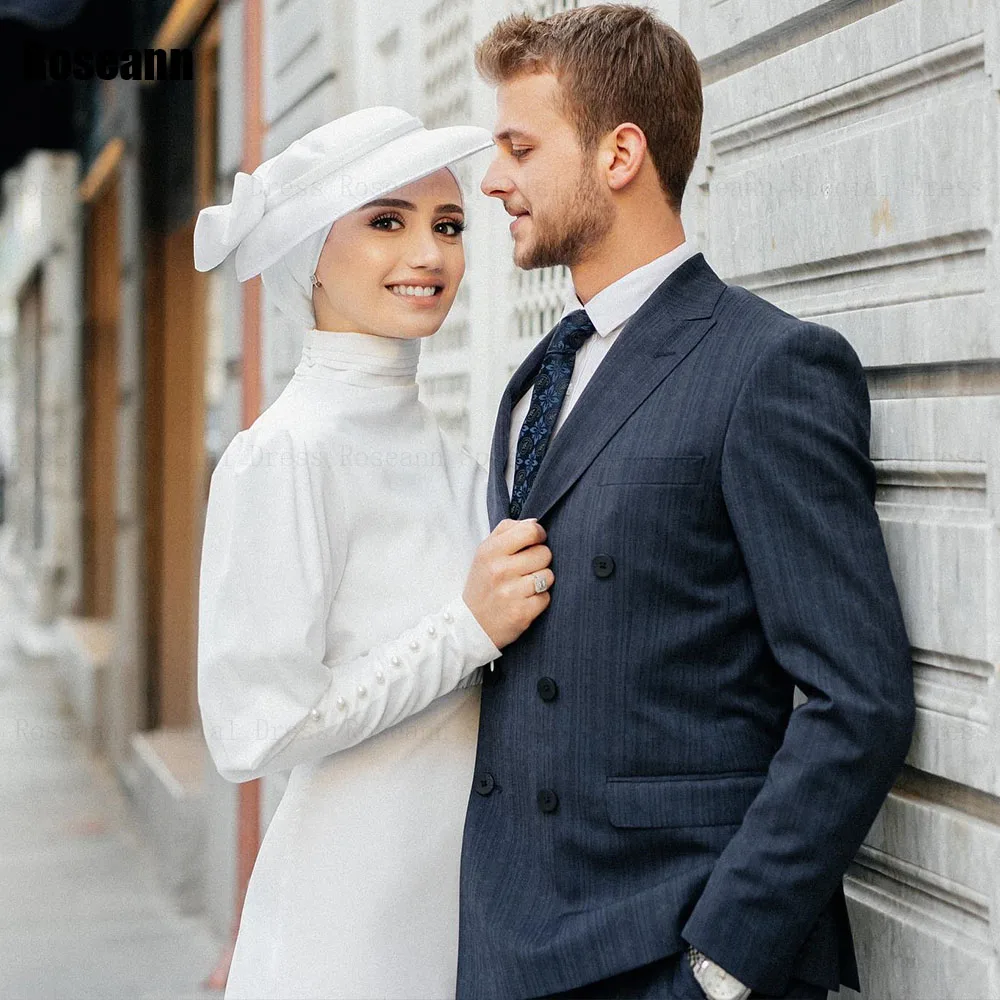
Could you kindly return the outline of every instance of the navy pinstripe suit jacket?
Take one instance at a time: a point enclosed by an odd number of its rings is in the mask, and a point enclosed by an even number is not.
[[[522,513],[546,526],[556,580],[548,609],[504,653],[484,682],[478,750],[462,851],[458,997],[525,999],[593,982],[694,945],[755,990],[781,995],[792,976],[834,989],[859,982],[841,879],[901,768],[912,735],[914,702],[908,642],[874,504],[874,472],[869,457],[870,407],[863,367],[845,338],[828,327],[798,320],[742,288],[723,284],[699,252],[668,277],[628,322],[548,449]],[[545,337],[516,371],[502,399],[492,445],[489,510],[493,527],[509,513],[505,468],[512,403],[529,387],[550,336]],[[794,685],[808,697],[793,712]]]

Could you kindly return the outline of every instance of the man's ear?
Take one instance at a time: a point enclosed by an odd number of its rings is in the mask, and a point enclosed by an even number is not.
[[[627,121],[607,135],[602,145],[602,161],[605,165],[608,185],[613,190],[618,191],[626,187],[637,175],[646,157],[647,145],[646,137],[640,127]]]

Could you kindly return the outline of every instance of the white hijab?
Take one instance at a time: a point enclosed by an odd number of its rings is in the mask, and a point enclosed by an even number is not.
[[[267,294],[284,316],[298,327],[309,329],[316,326],[312,297],[313,284],[312,279],[327,237],[334,223],[330,222],[323,230],[313,234],[294,247],[275,263],[260,273]]]

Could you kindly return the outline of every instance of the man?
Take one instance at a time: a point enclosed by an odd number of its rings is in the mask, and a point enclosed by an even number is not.
[[[510,647],[484,682],[478,752],[463,844],[458,997],[822,997],[842,983],[860,987],[841,879],[901,768],[912,734],[914,707],[908,643],[874,505],[874,471],[868,455],[870,409],[863,369],[848,342],[831,328],[798,320],[740,287],[725,285],[685,238],[679,212],[700,141],[702,98],[699,65],[682,37],[641,7],[596,5],[537,20],[521,15],[501,21],[476,49],[477,70],[497,88],[496,155],[480,185],[513,216],[514,261],[521,268],[568,265],[575,290],[562,319],[515,372],[500,403],[491,454],[490,520],[538,518],[546,529],[555,577],[549,609]],[[796,684],[807,700],[792,710]]]

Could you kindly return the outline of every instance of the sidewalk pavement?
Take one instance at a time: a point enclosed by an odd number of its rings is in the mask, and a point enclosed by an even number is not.
[[[202,991],[199,985],[212,969],[222,947],[199,918],[179,914],[156,879],[152,856],[129,812],[129,805],[110,767],[89,753],[61,698],[55,667],[44,661],[31,661],[17,653],[12,637],[23,613],[8,583],[0,576],[0,911],[0,996],[7,1000],[219,1000],[221,993]]]

